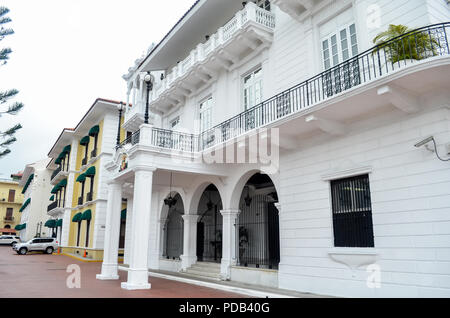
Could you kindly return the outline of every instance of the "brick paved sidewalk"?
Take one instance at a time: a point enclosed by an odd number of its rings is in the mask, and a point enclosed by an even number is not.
[[[150,277],[151,290],[127,291],[120,288],[120,283],[126,280],[126,272],[119,271],[120,277],[119,281],[102,281],[96,280],[95,276],[100,273],[102,263],[84,263],[66,256],[58,255],[46,255],[39,253],[28,254],[24,256],[16,254],[9,246],[0,246],[0,280],[5,287],[0,288],[0,298],[7,298],[15,297],[22,298],[150,298],[236,298],[247,297],[241,295],[159,278]],[[66,272],[67,266],[71,264],[78,264],[81,269],[81,289],[71,289],[66,287],[66,281],[70,274]]]

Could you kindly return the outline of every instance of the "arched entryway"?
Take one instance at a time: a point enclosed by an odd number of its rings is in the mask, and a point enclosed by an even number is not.
[[[278,265],[280,261],[279,222],[278,209],[274,206],[278,201],[278,196],[273,182],[267,174],[255,173],[247,182],[244,187],[240,199],[239,206],[241,212],[238,219],[238,224],[239,230],[237,234],[238,266],[273,269],[278,269]]]
[[[183,253],[183,247],[184,225],[183,217],[184,213],[184,205],[181,196],[177,193],[178,194],[173,194],[166,198],[164,203],[163,212],[167,217],[164,224],[163,231],[163,252],[162,256],[167,259],[178,260]]]
[[[199,217],[197,225],[197,260],[201,262],[213,262],[220,263],[222,256],[222,216],[220,212],[222,209],[222,202],[220,194],[217,188],[211,183],[204,191],[199,202],[198,211]]]

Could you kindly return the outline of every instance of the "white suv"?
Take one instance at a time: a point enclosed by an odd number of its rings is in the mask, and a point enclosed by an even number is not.
[[[52,254],[58,247],[58,242],[56,238],[35,238],[25,243],[18,243],[13,246],[13,250],[17,252],[18,254],[23,255],[27,254],[28,252],[35,251],[41,251],[47,254]]]
[[[13,246],[15,244],[20,242],[20,237],[11,235],[1,235],[0,238],[0,245],[9,245]]]

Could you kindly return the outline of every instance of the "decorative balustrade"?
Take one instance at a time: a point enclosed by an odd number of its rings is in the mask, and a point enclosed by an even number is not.
[[[52,181],[58,174],[58,173],[62,171],[62,166],[60,166],[52,173],[51,178]]]
[[[180,151],[195,152],[201,151],[241,135],[247,132],[266,125],[285,117],[315,105],[336,95],[384,76],[422,60],[440,56],[450,55],[448,36],[450,29],[450,22],[420,28],[395,38],[381,45],[378,45],[287,90],[241,113],[198,135],[189,134],[156,128],[152,128],[151,142],[152,146]],[[224,28],[229,32],[235,28],[231,20]],[[139,136],[139,131],[134,134]],[[264,21],[270,21],[266,17]],[[139,142],[139,137],[135,143]]]
[[[165,91],[170,88],[175,81],[187,73],[193,68],[193,66],[205,60],[213,51],[227,43],[237,31],[246,27],[248,23],[252,22],[271,29],[275,29],[275,15],[269,11],[258,7],[253,2],[249,2],[244,9],[238,12],[227,24],[220,28],[218,30],[215,34],[211,35],[205,43],[200,44],[183,60],[178,63],[175,67],[168,71],[166,76],[162,81],[160,85],[153,90],[150,99],[151,101],[156,100]]]

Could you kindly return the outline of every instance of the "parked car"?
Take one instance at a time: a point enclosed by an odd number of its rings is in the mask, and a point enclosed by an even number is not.
[[[47,254],[52,254],[58,247],[58,242],[56,238],[35,238],[25,243],[18,243],[13,246],[13,250],[17,252],[18,254],[23,255],[27,254],[28,252],[35,251],[41,251]]]
[[[0,238],[0,245],[10,245],[12,246],[17,243],[21,242],[20,239],[20,237],[11,235],[1,235]]]

